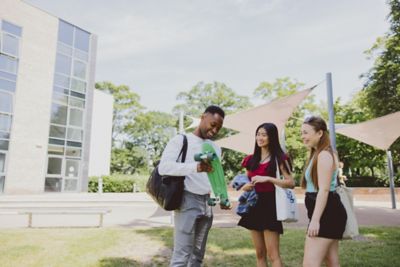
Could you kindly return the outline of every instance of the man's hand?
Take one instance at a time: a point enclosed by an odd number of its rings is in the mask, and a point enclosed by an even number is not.
[[[211,164],[209,162],[205,161],[200,161],[197,166],[197,172],[211,172],[213,170]]]
[[[232,205],[228,206],[227,206],[220,204],[220,208],[223,210],[231,210],[232,209]]]

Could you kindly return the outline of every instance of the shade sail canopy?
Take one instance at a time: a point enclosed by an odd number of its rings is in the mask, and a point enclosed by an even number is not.
[[[341,128],[336,130],[337,133],[341,134],[354,139],[370,145],[383,150],[387,150],[400,136],[400,111],[364,122],[347,126]]]
[[[253,152],[255,139],[254,138],[256,128],[261,124],[267,122],[273,122],[277,127],[279,132],[281,133],[288,119],[296,108],[316,86],[316,85],[310,88],[289,96],[275,100],[269,103],[258,106],[245,111],[238,112],[238,113],[226,116],[224,120],[224,127],[239,131],[239,133],[235,135],[219,140],[216,142],[219,146],[250,154]]]

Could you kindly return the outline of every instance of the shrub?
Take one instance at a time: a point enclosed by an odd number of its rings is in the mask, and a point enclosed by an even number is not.
[[[148,179],[148,175],[140,175],[136,174],[132,175],[116,174],[106,176],[102,176],[103,184],[103,192],[112,192],[116,193],[133,192],[134,183],[136,185],[136,189],[139,193],[145,191],[145,185]],[[98,181],[99,177],[94,176],[89,178],[89,182],[88,189],[89,192],[98,192]]]

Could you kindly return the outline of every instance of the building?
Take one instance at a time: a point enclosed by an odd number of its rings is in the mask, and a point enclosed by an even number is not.
[[[46,192],[87,192],[92,119],[97,36],[79,27],[19,0],[1,0],[0,7],[0,171],[0,191],[9,194],[39,193]],[[105,146],[111,145],[111,140],[106,140]],[[109,153],[105,158],[110,157]]]

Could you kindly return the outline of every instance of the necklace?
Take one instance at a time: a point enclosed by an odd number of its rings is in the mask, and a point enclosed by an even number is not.
[[[260,161],[260,163],[262,163],[266,161],[266,160],[270,158],[270,155],[267,155],[265,158]]]

